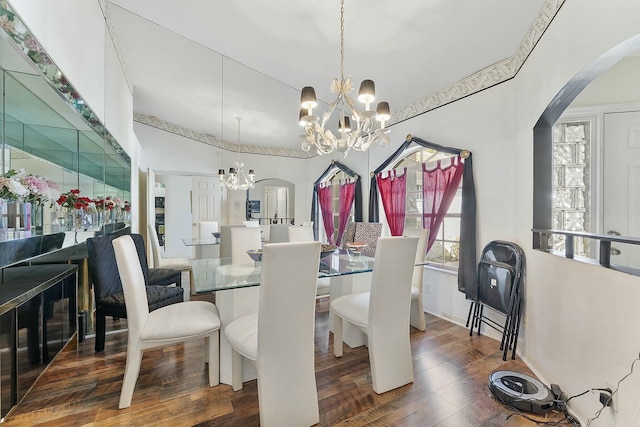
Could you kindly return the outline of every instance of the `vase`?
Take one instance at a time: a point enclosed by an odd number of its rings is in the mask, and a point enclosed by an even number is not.
[[[65,214],[65,231],[82,231],[83,227],[84,213],[82,208],[77,209],[75,208],[67,208]]]
[[[98,209],[97,212],[97,224],[98,228],[102,228],[104,226],[105,222],[105,211],[102,209]]]
[[[31,203],[18,201],[8,201],[6,204],[6,219],[8,234],[8,238],[29,237],[31,233]]]
[[[0,198],[0,241],[8,239],[8,214],[7,210],[8,206],[8,201]]]
[[[93,229],[98,226],[98,212],[96,208],[93,204],[91,204],[85,208],[83,214],[82,225],[84,230],[88,230]]]
[[[114,221],[112,222],[123,222],[124,220],[123,210],[121,208],[117,207],[116,206],[113,210],[114,214]]]
[[[42,203],[36,202],[31,204],[31,225],[32,233],[40,235],[43,234],[43,213],[44,209]]]

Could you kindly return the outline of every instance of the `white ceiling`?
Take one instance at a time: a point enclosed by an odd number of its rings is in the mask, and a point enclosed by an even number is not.
[[[116,37],[134,94],[134,111],[193,131],[206,133],[229,142],[238,142],[237,116],[242,117],[240,143],[299,149],[302,130],[297,123],[300,89],[307,85],[314,86],[319,99],[328,103],[335,99],[329,88],[332,79],[340,75],[340,5],[338,0],[326,1],[275,0],[267,2],[258,0],[227,1],[183,0],[111,0],[107,2],[109,20]],[[510,0],[404,0],[400,2],[377,0],[345,0],[345,75],[351,77],[356,89],[362,79],[370,78],[376,81],[377,100],[387,100],[393,110],[406,106],[486,67],[514,55],[542,7],[545,0],[514,1]]]

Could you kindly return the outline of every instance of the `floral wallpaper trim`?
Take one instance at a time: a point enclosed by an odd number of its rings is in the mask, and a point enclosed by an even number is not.
[[[221,140],[214,136],[186,128],[161,120],[154,116],[148,116],[141,113],[134,112],[133,121],[146,125],[190,139],[232,152],[267,155],[307,159],[314,156],[307,153],[300,149],[294,149],[278,147],[263,146],[240,144]]]
[[[520,69],[551,22],[566,0],[545,0],[539,15],[533,22],[515,54],[511,57],[503,60],[463,79],[446,88],[422,98],[393,112],[390,125],[400,122],[461,99],[506,81],[514,77]],[[231,151],[246,153],[265,154],[289,157],[304,158],[315,157],[315,154],[308,154],[301,150],[243,145],[227,142],[223,143],[213,136],[204,134],[163,121],[155,117],[134,113],[134,121],[144,124]]]
[[[559,10],[566,0],[546,0],[543,5],[539,14],[530,27],[528,32],[522,41],[516,53],[511,57],[490,66],[457,82],[450,86],[420,99],[413,103],[394,111],[391,119],[390,126],[397,122],[406,120],[434,109],[456,101],[473,94],[506,81],[514,77],[523,65],[525,61]]]
[[[83,118],[96,133],[102,136],[125,161],[130,162],[130,158],[105,127],[97,116],[59,69],[20,18],[6,0],[0,0],[0,29],[23,55],[35,65],[49,83]]]

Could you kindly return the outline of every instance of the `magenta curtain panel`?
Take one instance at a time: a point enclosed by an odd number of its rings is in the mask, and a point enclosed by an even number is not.
[[[344,234],[354,200],[355,190],[355,181],[349,182],[347,179],[345,182],[340,184],[339,201],[339,225],[338,232],[335,244],[340,245]]]
[[[428,170],[426,164],[422,164],[423,194],[423,228],[430,229],[427,250],[428,253],[436,239],[438,232],[446,213],[454,198],[463,176],[464,165],[460,156],[452,158],[451,163],[443,168],[439,160],[434,169]]]
[[[396,170],[392,170],[387,173],[383,172],[376,175],[377,182],[380,193],[383,206],[392,236],[402,236],[404,229],[406,206],[406,168],[404,168],[402,175],[398,175]],[[388,177],[382,177],[386,173]]]
[[[329,244],[334,244],[333,237],[334,232],[332,199],[333,199],[331,183],[319,183],[317,187],[318,196],[325,230]]]

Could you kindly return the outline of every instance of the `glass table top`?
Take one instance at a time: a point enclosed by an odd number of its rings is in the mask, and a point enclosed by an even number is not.
[[[216,258],[212,259],[192,259],[193,275],[196,293],[209,293],[224,290],[256,286],[260,285],[261,263],[250,262],[241,264],[231,264],[231,258]],[[374,258],[363,256],[351,256],[338,250],[328,256],[320,259],[318,278],[361,273],[373,271]]]
[[[182,238],[182,242],[183,242],[185,246],[191,246],[214,245],[220,245],[219,240],[212,236],[213,237],[207,238]]]

